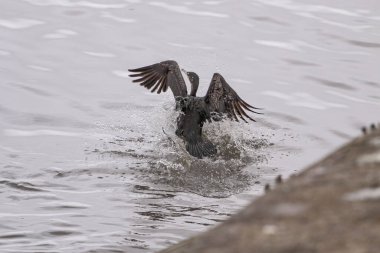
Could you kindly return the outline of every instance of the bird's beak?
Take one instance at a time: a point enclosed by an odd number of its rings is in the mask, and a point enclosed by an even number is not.
[[[182,67],[181,71],[185,73],[187,76],[188,72],[184,69]]]

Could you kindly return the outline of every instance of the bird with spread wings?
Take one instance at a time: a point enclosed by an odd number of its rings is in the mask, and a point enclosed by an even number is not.
[[[193,72],[187,72],[183,70],[191,83],[191,91],[188,95],[186,84],[178,64],[175,61],[169,60],[147,66],[128,70],[131,72],[130,77],[134,78],[133,82],[137,83],[156,93],[166,92],[170,88],[175,98],[177,104],[176,108],[182,112],[177,119],[177,126],[176,135],[185,141],[186,150],[193,156],[200,158],[216,155],[217,151],[215,145],[202,136],[202,132],[203,124],[207,121],[213,121],[221,120],[225,114],[229,119],[237,121],[241,120],[248,122],[247,120],[256,121],[248,115],[246,111],[258,114],[262,114],[254,110],[260,110],[260,108],[254,107],[245,102],[225,80],[219,73],[214,73],[206,95],[203,97],[196,96],[199,84],[199,78],[197,74]]]

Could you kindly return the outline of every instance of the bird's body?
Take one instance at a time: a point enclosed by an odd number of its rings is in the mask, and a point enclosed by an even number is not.
[[[203,125],[206,121],[210,122],[220,120],[224,113],[229,118],[238,121],[238,117],[247,123],[246,118],[255,121],[248,116],[244,110],[248,110],[255,113],[252,109],[260,109],[251,106],[239,97],[236,92],[232,89],[220,74],[215,73],[211,81],[209,89],[204,97],[196,97],[199,81],[198,75],[193,72],[186,72],[191,84],[191,91],[188,95],[186,85],[178,65],[175,61],[164,61],[159,63],[136,69],[128,70],[136,74],[129,75],[132,77],[139,77],[132,82],[139,82],[141,85],[158,93],[165,92],[170,86],[176,101],[176,109],[181,112],[177,119],[177,126],[176,135],[184,140],[186,144],[186,150],[192,155],[199,158],[215,155],[217,152],[215,145],[202,136],[202,131]]]
[[[202,136],[202,131],[203,125],[207,119],[209,121],[211,120],[211,116],[203,98],[199,97],[188,96],[184,98],[177,98],[177,109],[181,111],[181,112],[177,119],[177,126],[176,135],[185,140],[186,144],[186,150],[192,155],[201,158],[204,156],[211,156],[217,153],[216,147],[208,140]]]

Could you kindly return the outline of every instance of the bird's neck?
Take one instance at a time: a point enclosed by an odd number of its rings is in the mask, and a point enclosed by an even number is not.
[[[197,92],[198,86],[198,84],[196,83],[191,83],[191,91],[190,96],[194,96],[195,97]]]

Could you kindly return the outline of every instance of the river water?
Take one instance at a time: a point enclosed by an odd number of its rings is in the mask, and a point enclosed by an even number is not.
[[[153,252],[207,229],[225,219],[263,193],[263,186],[280,174],[286,177],[297,172],[360,133],[360,127],[379,120],[380,104],[380,2],[373,0],[304,1],[300,0],[216,0],[194,1],[86,0],[1,0],[0,8],[0,252]],[[219,145],[219,154],[216,158],[199,160],[192,158],[185,152],[183,143],[174,136],[175,122],[174,101],[170,91],[162,95],[153,94],[130,81],[126,70],[173,58],[185,69],[197,72],[201,79],[199,95],[205,94],[213,72],[220,72],[243,99],[255,106],[264,108],[264,115],[255,116],[257,123],[223,122],[205,126],[206,135]]]

